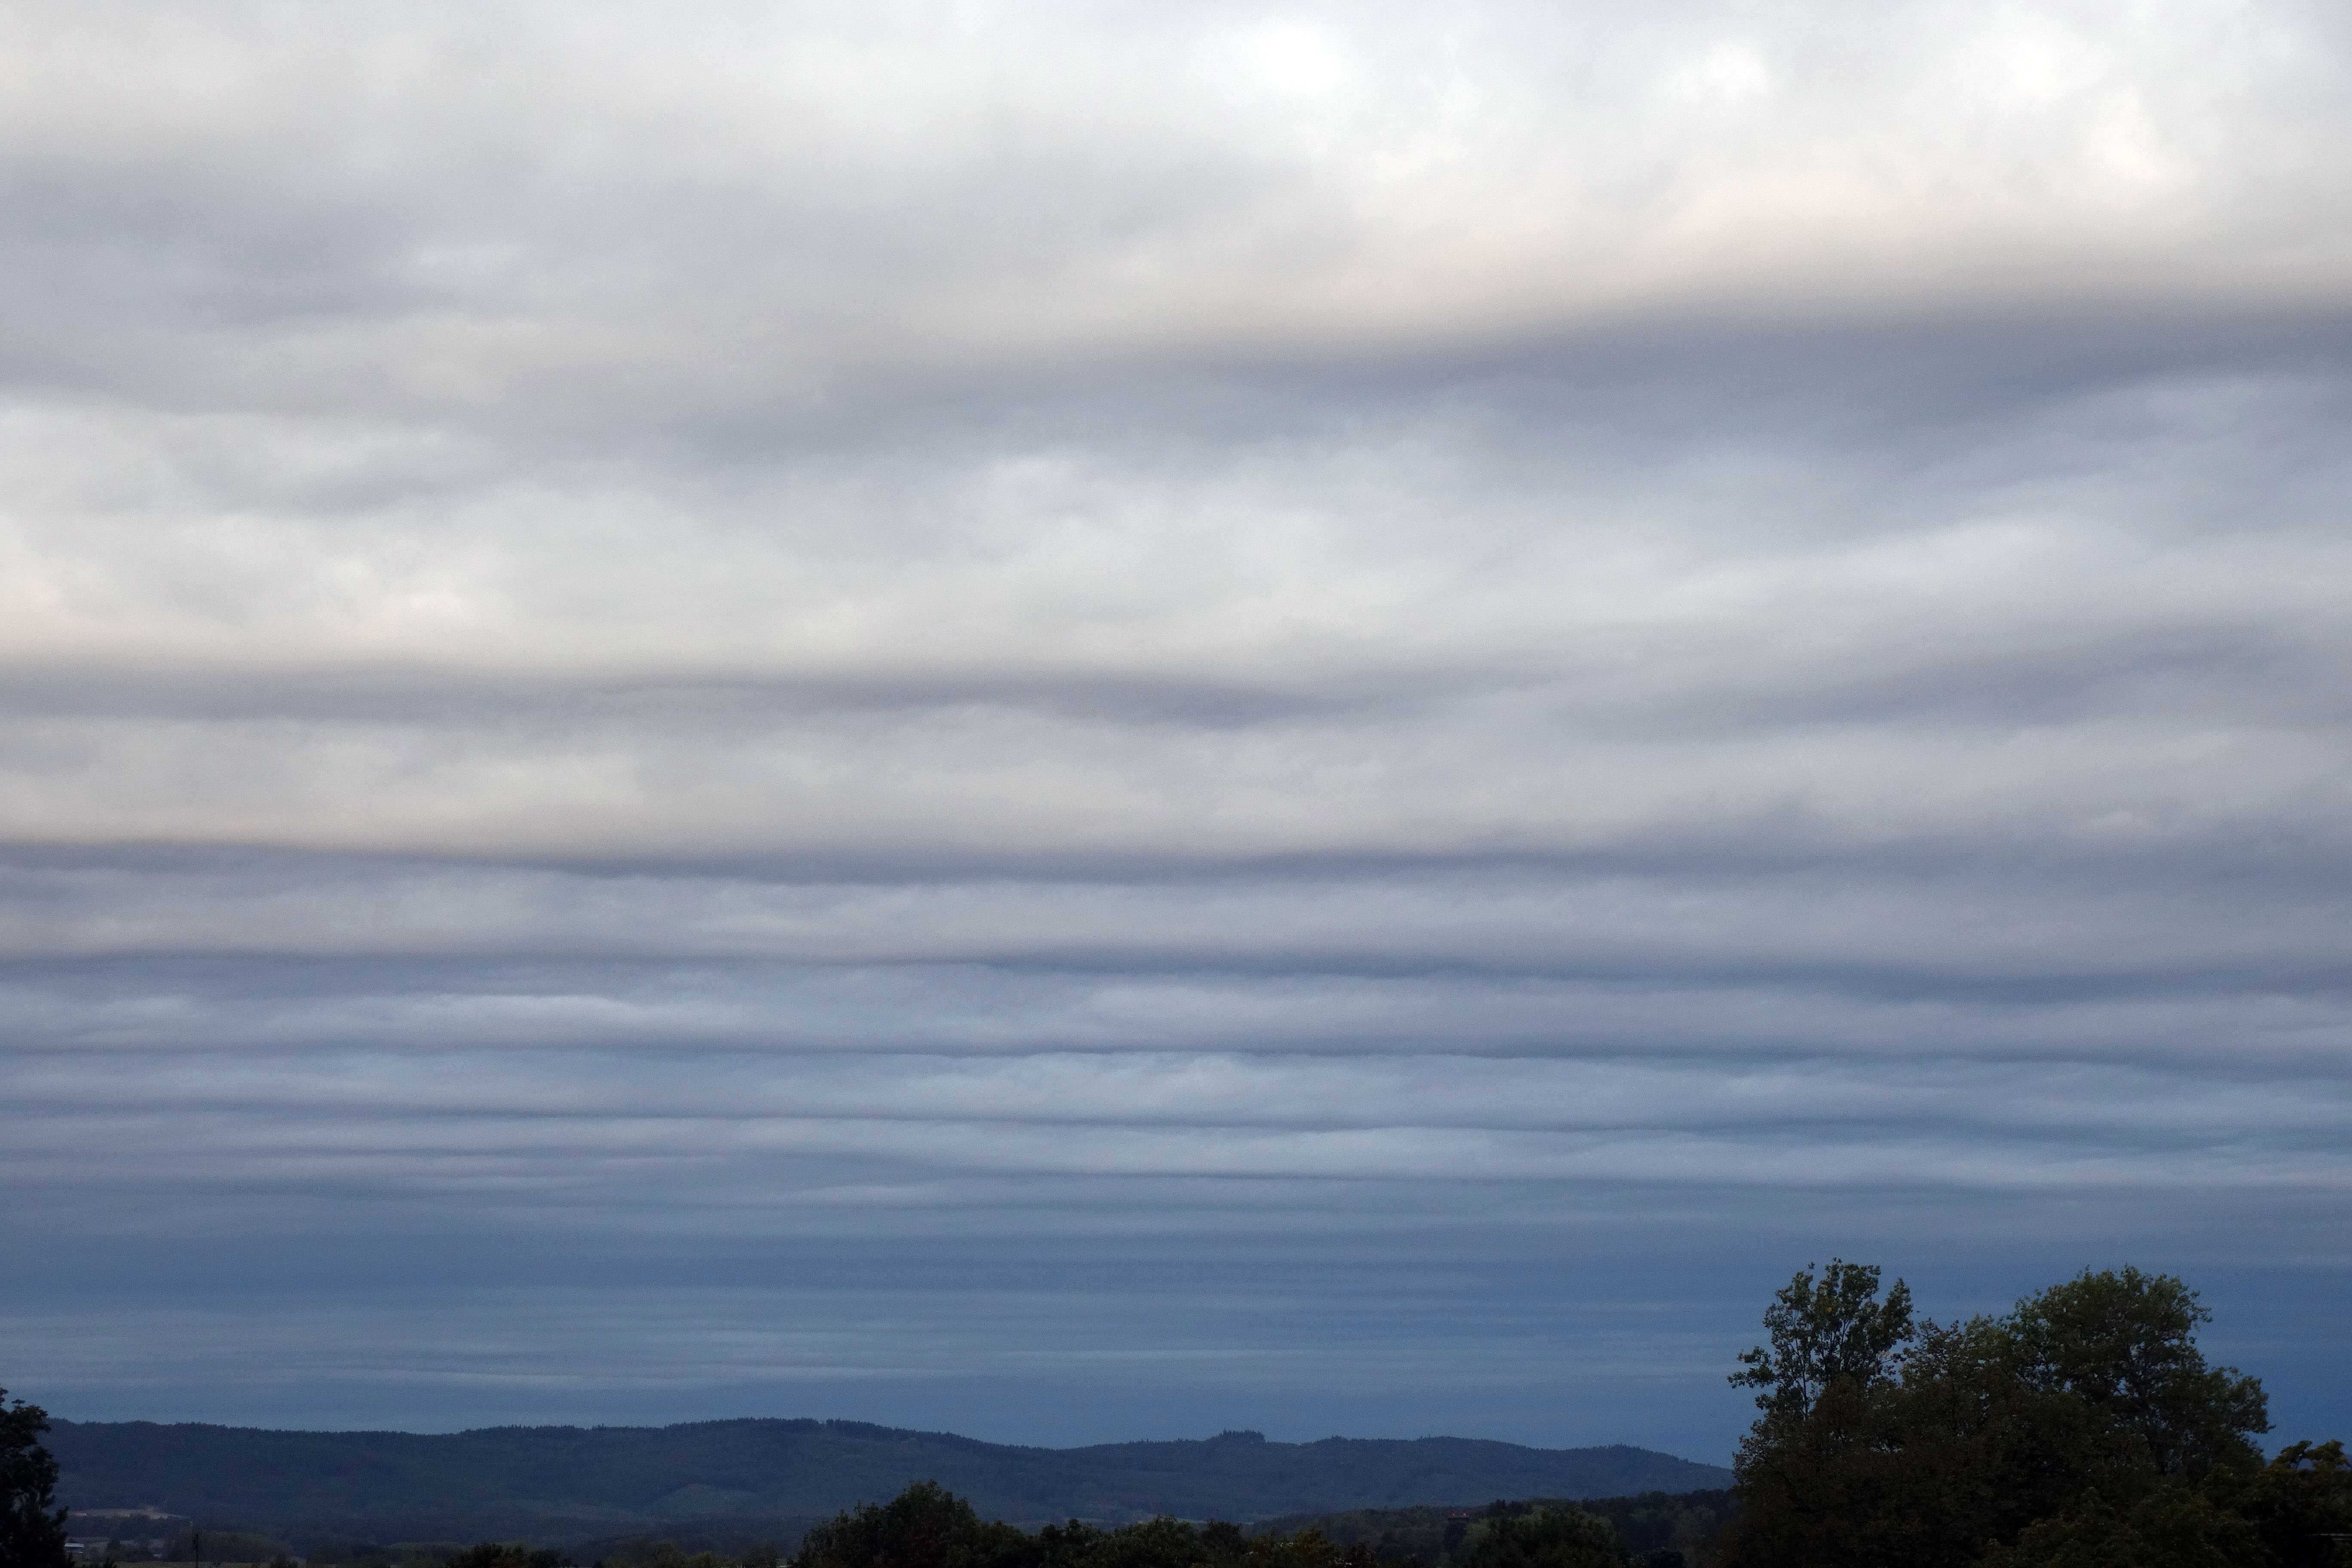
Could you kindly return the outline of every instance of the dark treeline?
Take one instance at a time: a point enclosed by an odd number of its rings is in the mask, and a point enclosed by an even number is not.
[[[1723,1541],[1722,1568],[2318,1568],[2352,1562],[2352,1474],[2341,1441],[2289,1444],[2266,1461],[2254,1438],[2269,1430],[2266,1396],[2258,1380],[2206,1362],[2196,1335],[2210,1316],[2181,1279],[2132,1269],[2085,1273],[2022,1300],[2010,1314],[1944,1324],[1916,1321],[1902,1280],[1881,1294],[1879,1269],[1835,1260],[1817,1277],[1809,1268],[1779,1292],[1764,1318],[1769,1343],[1747,1352],[1733,1382],[1755,1388],[1760,1415],[1740,1447],[1734,1475],[1742,1510]]]
[[[596,1554],[491,1543],[435,1557],[443,1568],[1696,1568],[1706,1556],[1688,1556],[1675,1542],[1711,1539],[1730,1510],[1727,1492],[1601,1499],[1586,1505],[1549,1500],[1493,1503],[1478,1509],[1367,1510],[1255,1526],[1160,1518],[1112,1527],[1075,1520],[1033,1531],[983,1518],[967,1500],[927,1480],[911,1486],[885,1505],[862,1504],[809,1530],[790,1554],[770,1543],[736,1553],[689,1551],[668,1540],[630,1540]]]
[[[1728,1489],[1705,1489],[1672,1494],[1655,1490],[1636,1496],[1580,1500],[1549,1499],[1494,1502],[1479,1509],[1433,1506],[1402,1509],[1369,1509],[1260,1521],[1253,1532],[1293,1532],[1312,1528],[1342,1549],[1368,1543],[1379,1563],[1443,1568],[1461,1553],[1482,1520],[1572,1508],[1603,1518],[1615,1529],[1637,1559],[1672,1564],[1677,1553],[1686,1563],[1703,1563],[1737,1506]]]
[[[1377,1568],[1384,1563],[1442,1568],[1627,1568],[1636,1561],[1622,1531],[1602,1514],[1567,1503],[1496,1503],[1448,1521],[1428,1554],[1393,1549],[1367,1534],[1344,1542],[1316,1525],[1249,1531],[1231,1522],[1197,1523],[1166,1517],[1109,1529],[1076,1521],[1033,1531],[981,1519],[964,1500],[930,1483],[919,1483],[884,1506],[862,1505],[808,1532],[789,1568]],[[1684,1555],[1672,1550],[1644,1554],[1643,1568],[1684,1568]]]

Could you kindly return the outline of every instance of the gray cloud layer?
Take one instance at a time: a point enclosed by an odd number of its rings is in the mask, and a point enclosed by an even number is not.
[[[2352,278],[2347,35],[2331,7],[1684,7],[1645,22],[1528,10],[696,7],[655,25],[626,7],[13,7],[0,25],[0,967],[10,1242],[54,1263],[9,1309],[10,1380],[65,1413],[415,1423],[806,1409],[1059,1440],[1228,1425],[1656,1442],[1718,1457],[1739,1416],[1715,1380],[1777,1275],[1840,1248],[1939,1281],[1953,1310],[2122,1256],[2207,1279],[2291,1417],[2341,1424],[2352,1389],[2315,1354],[2346,1276],[2352,1005],[2345,982]]]

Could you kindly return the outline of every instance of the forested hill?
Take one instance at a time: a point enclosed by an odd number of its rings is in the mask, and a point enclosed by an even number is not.
[[[1555,1450],[1454,1437],[1277,1443],[1244,1431],[1202,1440],[1129,1443],[1066,1449],[994,1445],[968,1438],[837,1421],[743,1419],[648,1428],[506,1427],[445,1435],[277,1431],[210,1426],[56,1422],[47,1440],[62,1468],[59,1499],[81,1509],[152,1504],[202,1520],[313,1533],[331,1530],[376,1541],[600,1534],[711,1519],[802,1521],[863,1500],[887,1500],[910,1481],[929,1478],[969,1497],[982,1516],[1028,1522],[1076,1517],[1114,1522],[1162,1514],[1244,1521],[1277,1514],[1544,1495],[1569,1498],[1726,1486],[1727,1471],[1628,1446]]]

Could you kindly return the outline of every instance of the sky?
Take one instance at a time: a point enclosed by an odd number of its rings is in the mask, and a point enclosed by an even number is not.
[[[1884,1265],[1945,1321],[2123,1262],[2183,1276],[2214,1311],[2206,1348],[2265,1380],[2280,1442],[2352,1430],[2352,13],[2329,3],[1228,5],[18,4],[0,12],[0,1384],[63,1417],[397,1428],[830,1415],[1053,1446],[1255,1427],[1281,1439],[1446,1434],[1727,1458],[1752,1411],[1725,1380],[1778,1284],[1832,1256]]]

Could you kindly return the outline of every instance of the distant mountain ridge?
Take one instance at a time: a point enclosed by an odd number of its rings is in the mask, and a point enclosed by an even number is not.
[[[214,1426],[56,1422],[47,1442],[61,1466],[59,1499],[79,1509],[153,1504],[181,1514],[315,1539],[572,1539],[715,1521],[800,1526],[861,1500],[886,1500],[912,1480],[930,1479],[969,1497],[982,1515],[1026,1523],[1075,1517],[1115,1523],[1158,1514],[1248,1521],[1283,1514],[1529,1497],[1595,1497],[1727,1486],[1726,1469],[1627,1446],[1555,1450],[1454,1437],[1270,1442],[1255,1432],[1227,1432],[1211,1439],[1133,1442],[1064,1449],[998,1445],[961,1436],[840,1421],[751,1418],[650,1427],[499,1427],[449,1434],[280,1431]]]

